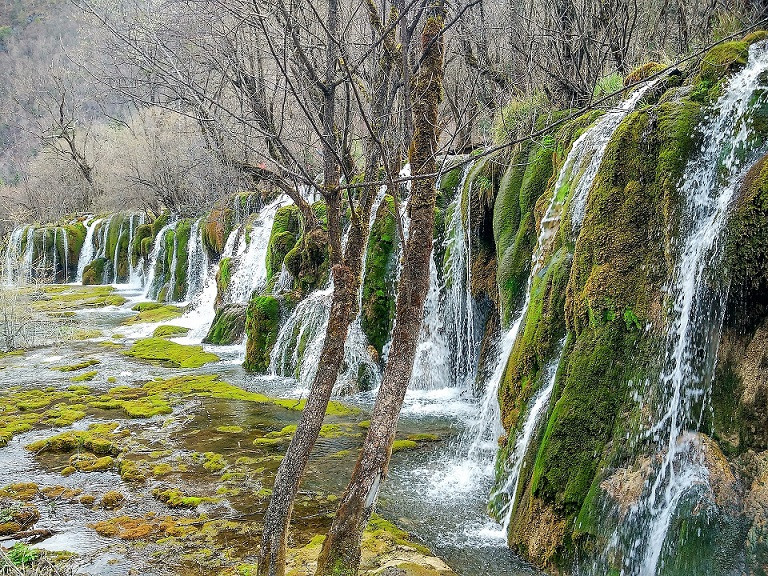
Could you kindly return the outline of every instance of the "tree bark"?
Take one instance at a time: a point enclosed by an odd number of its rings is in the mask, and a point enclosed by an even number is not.
[[[411,376],[429,283],[429,268],[432,246],[436,192],[434,177],[413,179],[411,196],[407,205],[411,220],[410,231],[404,254],[403,268],[399,284],[395,327],[393,333],[391,351],[374,409],[369,430],[350,482],[346,489],[318,560],[316,576],[352,576],[357,574],[360,562],[362,534],[377,500],[380,485],[386,475],[400,411]],[[412,175],[435,174],[438,130],[438,109],[441,98],[444,56],[442,33],[444,22],[443,2],[439,0],[430,9],[423,29],[421,43],[425,56],[411,86],[414,130],[410,151]]]

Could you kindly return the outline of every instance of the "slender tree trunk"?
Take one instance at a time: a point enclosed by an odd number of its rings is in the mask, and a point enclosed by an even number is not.
[[[377,500],[380,485],[386,474],[396,430],[398,417],[411,376],[429,283],[429,268],[432,245],[436,193],[434,176],[414,180],[408,206],[411,220],[410,231],[404,255],[403,269],[399,283],[396,319],[390,355],[374,409],[369,430],[350,482],[344,494],[318,560],[317,576],[354,576],[358,573],[362,535]],[[417,176],[436,173],[435,153],[438,133],[437,120],[442,87],[444,44],[442,38],[445,11],[441,1],[430,8],[422,34],[423,61],[412,85],[414,130],[410,151],[412,174]]]

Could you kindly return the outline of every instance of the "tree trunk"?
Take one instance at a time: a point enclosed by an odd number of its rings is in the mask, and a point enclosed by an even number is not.
[[[358,573],[362,535],[377,499],[379,488],[386,474],[396,430],[398,417],[411,376],[429,283],[429,269],[432,246],[437,179],[433,176],[414,180],[408,206],[411,222],[398,291],[396,319],[390,355],[374,409],[369,430],[350,482],[344,494],[318,560],[316,576],[352,576]],[[441,1],[430,8],[422,34],[423,61],[412,85],[414,130],[410,151],[411,168],[414,176],[436,173],[437,121],[442,88],[444,44],[442,37],[444,9]]]

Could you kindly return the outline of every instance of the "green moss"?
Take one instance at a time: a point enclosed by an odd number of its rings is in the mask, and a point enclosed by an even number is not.
[[[228,464],[222,455],[217,453],[211,452],[207,452],[203,454],[205,459],[203,465],[204,469],[210,472],[218,472],[224,469]]]
[[[179,368],[197,368],[207,363],[219,361],[219,357],[203,350],[202,346],[184,345],[161,338],[149,338],[136,341],[126,355],[145,360],[153,360],[165,362]]]
[[[397,264],[396,257],[399,240],[396,226],[394,201],[391,196],[386,196],[379,208],[370,232],[364,273],[362,319],[362,328],[372,346],[381,355],[384,345],[388,342],[393,323],[395,310],[395,292],[394,277]]]
[[[527,284],[527,278],[536,237],[535,220],[532,212],[537,200],[545,192],[553,170],[552,158],[554,151],[554,140],[546,139],[540,144],[524,146],[512,159],[501,180],[493,211],[493,231],[497,254],[497,278],[502,306],[502,321],[506,324],[509,320],[509,316],[522,296]]]
[[[280,308],[278,300],[270,296],[255,296],[250,300],[246,313],[245,331],[247,336],[246,355],[244,366],[248,371],[265,372],[269,368],[270,354],[276,342],[279,331],[280,313]]]
[[[161,325],[156,328],[153,333],[153,338],[167,338],[172,337],[183,336],[187,334],[190,330],[190,328],[183,327],[179,326],[169,325]]]
[[[285,266],[296,280],[296,284],[301,293],[305,294],[324,285],[328,278],[329,274],[328,241],[327,232],[323,227],[319,227],[302,234],[293,247],[285,256],[283,260]],[[321,223],[326,220],[325,207],[323,203],[318,202],[313,205],[313,209]]]
[[[231,258],[221,258],[216,276],[217,288],[216,304],[217,308],[222,304],[231,279]]]
[[[729,322],[737,325],[742,329],[751,330],[768,312],[768,156],[764,156],[752,168],[747,175],[729,220],[726,254],[731,276],[731,284],[728,308]]]
[[[138,311],[137,315],[126,320],[122,323],[128,325],[142,323],[151,323],[162,322],[176,319],[182,315],[185,310],[181,307],[153,302],[136,304],[131,310]]]
[[[411,440],[394,440],[392,447],[392,453],[396,453],[396,452],[412,450],[417,448],[419,444],[415,441]]]
[[[746,35],[742,40],[745,44],[750,45],[763,40],[768,39],[768,31],[764,30],[757,30]]]
[[[646,79],[664,70],[666,66],[657,62],[652,61],[641,65],[636,68],[625,77],[623,83],[624,86],[629,86]]]
[[[98,372],[96,371],[89,371],[73,377],[69,379],[73,382],[80,382],[93,380],[97,376]]]
[[[748,56],[748,44],[743,41],[733,41],[720,44],[707,51],[699,65],[699,80],[717,83],[728,75],[733,73],[741,68],[746,64]]]
[[[243,428],[241,426],[233,425],[228,425],[224,426],[219,426],[215,429],[218,432],[230,434],[238,434],[243,432]]]
[[[153,497],[167,505],[170,508],[195,508],[203,503],[212,502],[216,502],[215,498],[191,496],[185,495],[181,490],[175,489],[167,489],[163,490],[158,488],[152,491]]]
[[[102,363],[97,359],[88,359],[81,362],[75,364],[56,367],[53,369],[65,372],[70,372],[77,371]]]
[[[108,424],[93,424],[85,431],[69,431],[49,438],[36,441],[26,446],[28,450],[37,453],[51,452],[56,453],[70,453],[80,450],[84,450],[99,456],[116,455],[120,453],[120,449],[117,443],[117,437],[114,433],[118,425],[114,423]]]

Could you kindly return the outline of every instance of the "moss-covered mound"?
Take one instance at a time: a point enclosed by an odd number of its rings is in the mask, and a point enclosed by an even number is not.
[[[278,300],[271,296],[254,296],[247,306],[245,329],[247,335],[246,358],[243,365],[247,370],[262,373],[267,371],[270,361],[270,354],[276,342],[279,331],[280,313],[280,305]]]
[[[172,305],[153,302],[143,302],[133,306],[132,310],[138,312],[137,315],[127,319],[122,323],[129,324],[163,322],[180,317],[183,313],[184,309],[180,307]]]
[[[218,361],[219,357],[203,350],[202,346],[184,345],[173,342],[166,339],[153,337],[137,341],[125,354],[132,357],[145,360],[160,361],[179,368],[196,368],[208,363]]]
[[[232,305],[226,305],[218,309],[208,333],[203,341],[207,343],[219,345],[227,345],[234,344],[241,341],[245,332],[246,316],[246,306],[234,304]]]
[[[153,333],[153,337],[158,338],[167,338],[185,336],[190,330],[190,328],[172,325],[161,325],[156,328]]]

